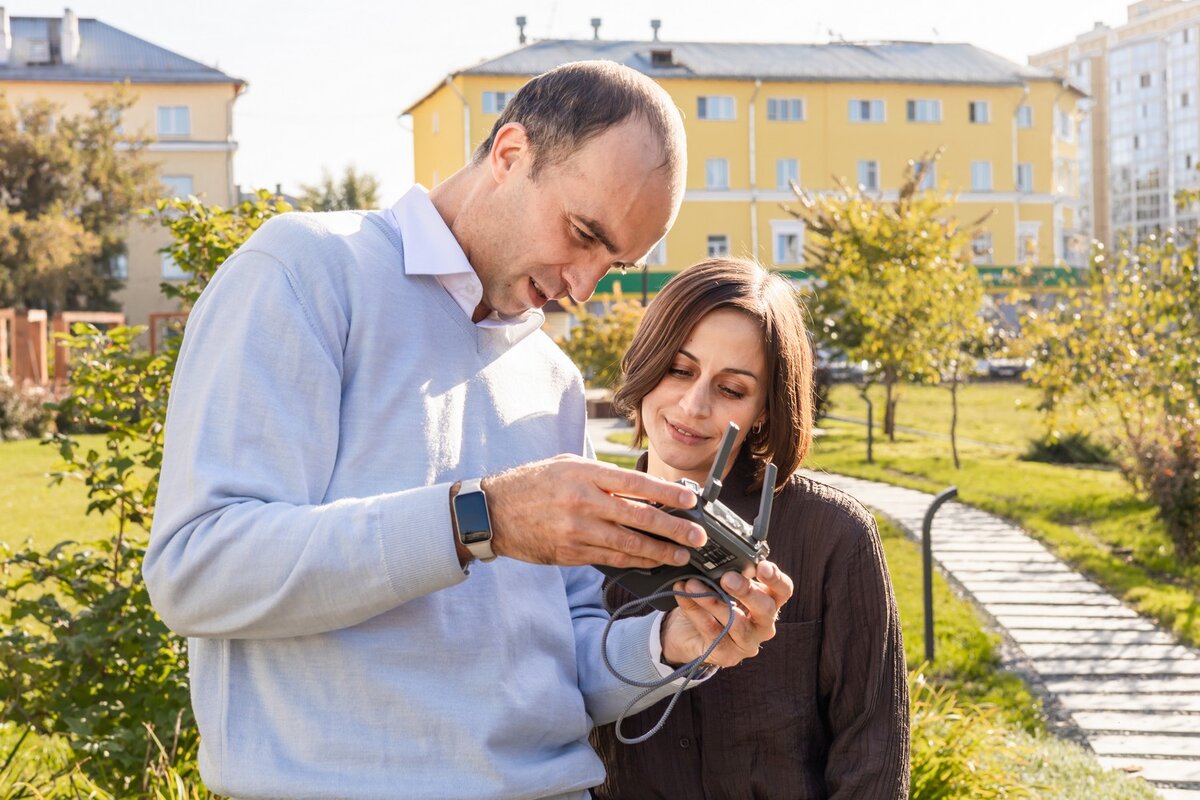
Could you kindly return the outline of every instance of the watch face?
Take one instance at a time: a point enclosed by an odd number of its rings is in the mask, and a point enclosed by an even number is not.
[[[480,491],[456,495],[454,506],[460,541],[465,544],[487,541],[491,538],[491,527],[485,495]]]

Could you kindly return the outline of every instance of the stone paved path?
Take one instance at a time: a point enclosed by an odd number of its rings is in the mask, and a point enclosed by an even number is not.
[[[960,584],[1009,636],[1021,654],[1013,661],[1034,672],[1106,766],[1131,771],[1152,782],[1163,797],[1172,800],[1200,800],[1200,651],[1182,645],[1077,572],[1070,569],[1019,528],[993,515],[953,502],[939,510],[932,529],[933,555],[945,572]],[[816,479],[842,489],[901,524],[912,536],[919,538],[925,512],[933,495],[838,475],[808,473]]]
[[[952,501],[939,510],[932,529],[934,560],[989,614],[1016,646],[1012,666],[1032,672],[1106,766],[1129,771],[1148,779],[1166,800],[1200,800],[1200,651],[1182,645],[1058,559],[1019,528],[991,514]],[[899,523],[915,538],[920,538],[923,517],[933,495],[839,475],[808,473],[816,479],[842,489]],[[607,442],[605,437],[622,424],[609,420],[592,420],[588,429],[597,451],[630,455],[629,448]]]

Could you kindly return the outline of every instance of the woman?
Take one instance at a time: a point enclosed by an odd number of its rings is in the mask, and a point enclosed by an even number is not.
[[[669,283],[650,305],[622,362],[623,384],[614,397],[617,408],[635,424],[635,443],[649,447],[638,468],[674,481],[685,476],[703,484],[727,424],[735,421],[741,429],[719,499],[749,521],[756,515],[764,465],[772,461],[779,468],[769,534],[770,560],[791,576],[796,592],[781,610],[776,637],[764,645],[759,655],[685,693],[662,729],[643,744],[622,745],[609,724],[593,732],[593,744],[605,762],[609,776],[594,797],[615,800],[643,798],[857,798],[879,800],[908,797],[908,699],[904,656],[894,596],[873,517],[848,495],[795,473],[808,450],[812,433],[812,358],[797,298],[785,280],[746,260],[714,259],[689,267]],[[628,737],[649,729],[662,713],[661,704],[626,719],[622,729]],[[615,585],[608,594],[614,606],[634,598]]]

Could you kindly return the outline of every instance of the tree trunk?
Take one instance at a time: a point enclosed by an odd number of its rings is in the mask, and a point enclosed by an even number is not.
[[[884,432],[888,437],[890,441],[895,442],[895,410],[898,398],[895,388],[895,379],[890,376],[885,378],[885,407]]]
[[[867,426],[867,450],[866,461],[869,465],[873,463],[873,405],[868,395],[868,391],[869,385],[864,384],[860,389],[860,395],[866,404],[867,408],[866,420]]]

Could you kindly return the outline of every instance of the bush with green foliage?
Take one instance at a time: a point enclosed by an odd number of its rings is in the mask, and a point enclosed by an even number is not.
[[[1150,236],[1132,246],[1125,244],[1112,254],[1098,245],[1084,287],[1045,314],[1031,313],[1025,327],[1035,346],[1035,365],[1028,374],[1045,394],[1045,406],[1052,415],[1067,410],[1085,410],[1097,418],[1114,415],[1116,422],[1107,429],[1116,462],[1130,483],[1155,503],[1180,560],[1191,561],[1200,558],[1200,368],[1200,249],[1194,236]]]
[[[1071,464],[1104,465],[1112,463],[1111,451],[1106,445],[1079,431],[1074,431],[1064,434],[1051,432],[1038,439],[1030,441],[1028,449],[1022,456],[1022,460],[1059,464]]]
[[[169,339],[164,350],[154,355],[136,347],[141,328],[116,328],[106,331],[79,324],[64,341],[74,351],[71,392],[53,409],[72,425],[104,431],[103,448],[84,448],[66,432],[52,438],[65,465],[55,480],[81,480],[88,486],[88,511],[114,519],[114,538],[94,544],[64,542],[45,553],[30,548],[7,557],[0,573],[6,603],[0,608],[0,694],[7,702],[5,717],[40,737],[62,736],[85,776],[115,796],[173,796],[147,788],[146,775],[160,769],[177,788],[194,773],[198,736],[190,709],[184,640],[168,630],[151,607],[140,570],[156,501],[167,401],[180,339]],[[191,278],[181,286],[164,286],[164,291],[190,306],[222,263],[266,219],[291,207],[262,193],[234,208],[205,207],[194,199],[160,202],[156,215],[174,236],[167,250]]]
[[[911,770],[911,800],[954,800],[958,798],[977,800],[996,800],[1034,797],[1030,790],[1016,781],[1012,768],[1014,757],[1020,758],[1022,754],[1013,737],[1017,730],[1006,726],[996,707],[979,704],[962,703],[954,692],[926,681],[922,672],[918,671],[910,675],[910,692],[912,709]]]
[[[614,388],[620,379],[620,362],[631,342],[636,328],[645,311],[639,302],[621,297],[618,287],[615,299],[603,313],[589,313],[583,305],[564,303],[575,316],[575,324],[568,336],[558,339],[557,343],[580,370],[588,386],[595,388]]]

